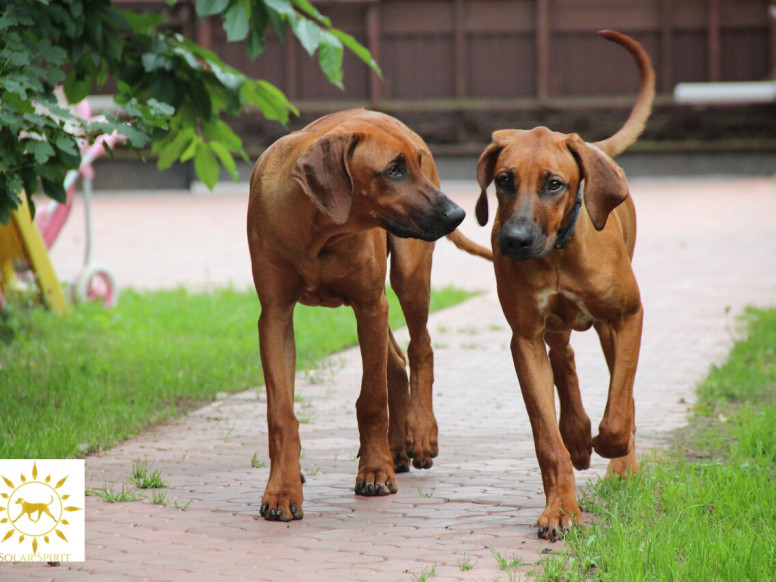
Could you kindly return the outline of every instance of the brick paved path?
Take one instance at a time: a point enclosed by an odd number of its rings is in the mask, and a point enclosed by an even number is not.
[[[399,494],[381,498],[364,498],[353,495],[358,443],[354,406],[361,377],[357,349],[333,356],[317,372],[298,376],[299,415],[311,419],[301,427],[306,486],[305,520],[288,524],[266,522],[256,517],[269,468],[250,468],[252,455],[268,459],[263,389],[228,396],[187,416],[154,428],[116,448],[87,459],[87,488],[127,480],[133,460],[147,457],[168,483],[166,507],[144,502],[108,504],[95,497],[87,497],[86,563],[72,566],[0,565],[1,580],[192,580],[331,580],[408,581],[436,567],[434,580],[508,580],[491,552],[526,561],[517,576],[524,576],[547,552],[563,548],[537,539],[534,524],[545,503],[531,437],[508,350],[509,335],[498,304],[490,265],[441,241],[437,246],[433,279],[436,286],[450,283],[484,294],[431,317],[430,327],[436,351],[435,407],[440,427],[440,453],[432,470],[399,475]],[[683,423],[697,381],[725,355],[736,330],[735,316],[747,303],[776,304],[776,194],[773,181],[766,179],[632,181],[631,185],[640,218],[635,264],[646,312],[642,354],[636,386],[638,449],[642,455]],[[250,272],[243,227],[246,198],[244,192],[212,196],[170,195],[106,195],[95,200],[95,257],[111,267],[124,286],[162,287],[181,282],[191,285],[249,284]],[[608,378],[594,332],[574,335],[583,399],[595,427],[601,418]],[[61,278],[73,277],[79,270],[83,235],[78,206],[52,255]],[[477,227],[473,217],[475,183],[450,183],[444,188],[470,212],[463,231],[484,243],[490,230]],[[602,474],[607,462],[594,455],[592,470],[577,473],[579,483]]]

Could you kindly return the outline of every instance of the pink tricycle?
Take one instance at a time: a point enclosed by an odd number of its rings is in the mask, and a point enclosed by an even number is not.
[[[66,202],[62,203],[53,201],[38,209],[34,221],[31,220],[29,206],[24,198],[18,209],[12,213],[12,223],[6,227],[0,226],[0,303],[0,312],[6,308],[2,291],[16,288],[23,289],[29,284],[37,285],[41,290],[45,304],[59,313],[65,313],[67,309],[61,287],[50,262],[48,252],[60,233],[71,211],[77,180],[82,179],[85,211],[86,243],[84,267],[71,287],[72,297],[74,301],[99,300],[107,307],[115,305],[118,299],[118,287],[111,271],[91,261],[91,197],[94,172],[91,164],[97,158],[122,140],[123,136],[115,132],[109,135],[100,135],[92,145],[84,141],[81,150],[81,162],[79,168],[68,173],[65,179]],[[88,102],[83,101],[77,107],[78,114],[86,120],[91,116]]]

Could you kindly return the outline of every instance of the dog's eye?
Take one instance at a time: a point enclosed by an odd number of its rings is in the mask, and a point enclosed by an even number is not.
[[[387,177],[393,179],[401,179],[404,175],[404,168],[402,164],[397,162],[390,165],[383,173]]]
[[[498,187],[506,189],[511,189],[512,185],[512,176],[508,173],[501,173],[495,178],[495,182]]]
[[[559,180],[555,179],[550,179],[547,184],[547,190],[551,193],[557,193],[565,187],[565,184]]]

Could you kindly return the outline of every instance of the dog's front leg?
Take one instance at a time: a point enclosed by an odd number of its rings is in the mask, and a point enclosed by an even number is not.
[[[368,496],[389,494],[397,491],[394,469],[388,442],[388,391],[387,387],[388,333],[388,304],[386,296],[382,293],[377,301],[366,304],[361,303],[353,305],[357,323],[357,329],[363,369],[361,391],[356,404],[360,441],[359,466],[355,489],[356,494]]]
[[[629,470],[635,472],[638,468],[635,453],[635,408],[633,398],[633,389],[640,348],[643,317],[643,308],[639,305],[634,312],[624,317],[618,329],[608,326],[596,326],[610,369],[611,375],[607,402],[603,418],[599,426],[599,434],[593,438],[593,445],[598,455],[615,460],[610,465],[610,470],[622,476]]]
[[[405,418],[406,453],[413,459],[413,466],[420,469],[430,469],[439,451],[438,438],[438,427],[433,408],[434,356],[429,333],[427,328],[430,303],[430,275],[434,244],[414,239],[391,239],[393,251],[391,258],[391,282],[402,307],[410,337],[408,352],[410,368],[410,399]]]
[[[295,365],[295,345],[293,325],[293,305],[282,309],[264,305],[259,320],[259,344],[267,396],[267,412],[270,464],[270,475],[262,501],[260,512],[268,520],[288,521],[303,518],[303,499],[301,470],[299,460],[301,449],[297,420],[293,410]]]
[[[556,419],[552,370],[541,335],[537,334],[531,338],[514,333],[511,346],[515,367],[532,429],[537,458],[540,466],[546,499],[546,508],[537,521],[539,537],[554,540],[558,539],[567,528],[574,524],[581,524],[583,520],[576,498],[576,490],[570,455],[563,442]]]

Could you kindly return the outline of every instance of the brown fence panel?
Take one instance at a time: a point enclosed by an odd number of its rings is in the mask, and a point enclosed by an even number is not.
[[[528,121],[563,122],[563,114],[588,111],[591,121],[601,108],[627,109],[638,85],[637,73],[629,54],[595,34],[599,29],[610,28],[629,34],[640,41],[654,59],[661,99],[656,109],[655,138],[686,138],[688,127],[675,117],[688,111],[672,104],[670,97],[676,83],[688,81],[733,81],[766,79],[776,64],[776,25],[769,16],[769,0],[328,0],[315,3],[334,23],[370,48],[384,70],[381,81],[350,53],[345,56],[344,92],[330,85],[318,67],[294,39],[283,45],[270,33],[265,51],[255,62],[247,58],[243,43],[228,43],[217,19],[193,26],[193,2],[179,2],[175,11],[179,29],[215,51],[227,62],[252,77],[266,79],[280,87],[306,114],[295,126],[320,113],[354,105],[369,105],[412,118],[416,113],[425,125],[451,140],[483,141],[491,130],[481,120],[489,115],[514,110],[514,117],[505,119],[512,127]],[[171,12],[165,0],[117,0],[127,8]],[[265,122],[251,120],[250,127],[260,124],[267,140],[286,129],[269,129]],[[773,129],[774,120],[767,118],[762,134]],[[591,122],[587,125],[606,133],[610,128]]]
[[[546,79],[546,96],[564,97],[632,94],[632,64],[628,56],[600,39],[595,31],[609,27],[633,36],[647,48],[662,76],[660,89],[669,93],[678,81],[730,81],[763,79],[771,72],[776,56],[771,53],[772,35],[766,0],[331,0],[317,3],[335,24],[375,51],[384,72],[378,99],[399,100],[535,97],[542,91],[537,80]],[[228,43],[217,21],[211,18],[199,38],[231,64],[252,77],[264,78],[281,86],[292,98],[307,101],[375,101],[367,68],[349,53],[345,60],[345,92],[329,85],[315,63],[295,41],[284,46],[270,33],[265,53],[255,62],[247,58],[243,43]],[[192,26],[183,11],[188,4],[173,11],[163,0],[119,0],[120,5],[138,10],[158,10],[174,17],[176,28],[191,35]],[[375,21],[376,37],[370,40],[368,31],[370,10]]]

